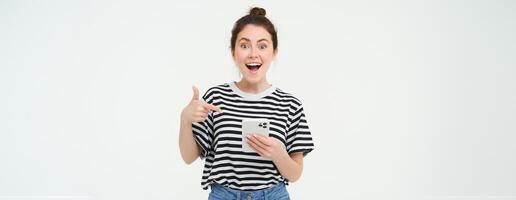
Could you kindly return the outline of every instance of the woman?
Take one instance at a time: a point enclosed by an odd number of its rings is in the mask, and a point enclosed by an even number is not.
[[[242,77],[240,81],[223,84],[210,88],[199,100],[199,90],[193,86],[193,97],[191,102],[182,110],[179,143],[181,155],[184,161],[189,165],[199,157],[206,159],[201,183],[203,189],[212,188],[208,199],[290,199],[284,184],[296,181],[301,177],[303,166],[303,157],[314,148],[311,136],[301,102],[292,95],[268,83],[266,74],[277,53],[277,34],[273,24],[265,16],[265,9],[255,7],[251,9],[249,14],[244,16],[237,20],[232,30],[231,45],[231,52],[235,63],[238,67]],[[252,134],[244,138],[242,132],[242,121],[257,118],[268,120],[269,124],[268,136],[256,135]],[[248,152],[243,149],[245,141],[254,151]]]

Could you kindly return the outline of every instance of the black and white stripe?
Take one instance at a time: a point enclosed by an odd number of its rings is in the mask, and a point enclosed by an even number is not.
[[[240,91],[233,82],[210,88],[203,97],[206,102],[220,107],[224,112],[210,113],[205,121],[193,124],[192,128],[195,138],[202,149],[202,157],[205,161],[201,184],[203,189],[207,189],[210,184],[214,182],[238,190],[257,190],[267,188],[282,181],[288,183],[280,174],[273,162],[264,158],[253,152],[243,152],[242,147],[242,141],[241,124],[243,119],[262,118],[268,119],[270,123],[269,135],[284,143],[288,153],[301,152],[305,155],[314,149],[312,138],[303,110],[301,102],[293,96],[273,86],[259,94],[250,94]]]

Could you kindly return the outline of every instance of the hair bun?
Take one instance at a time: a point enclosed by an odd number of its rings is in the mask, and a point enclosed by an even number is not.
[[[251,8],[251,9],[249,13],[249,15],[254,16],[265,16],[266,14],[266,13],[265,9],[258,7],[255,7]]]

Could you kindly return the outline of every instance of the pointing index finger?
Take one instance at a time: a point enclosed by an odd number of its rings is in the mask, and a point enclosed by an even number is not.
[[[205,108],[212,111],[220,112],[222,111],[219,107],[212,104],[205,103],[203,106]]]
[[[210,105],[212,108],[211,109],[217,112],[222,112],[221,108],[217,106],[210,104]]]

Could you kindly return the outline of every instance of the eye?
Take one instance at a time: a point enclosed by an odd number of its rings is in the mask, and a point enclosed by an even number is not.
[[[265,44],[263,44],[258,47],[261,49],[266,49],[268,46]]]
[[[244,49],[248,48],[248,45],[244,43],[239,45],[241,46],[240,47]]]

